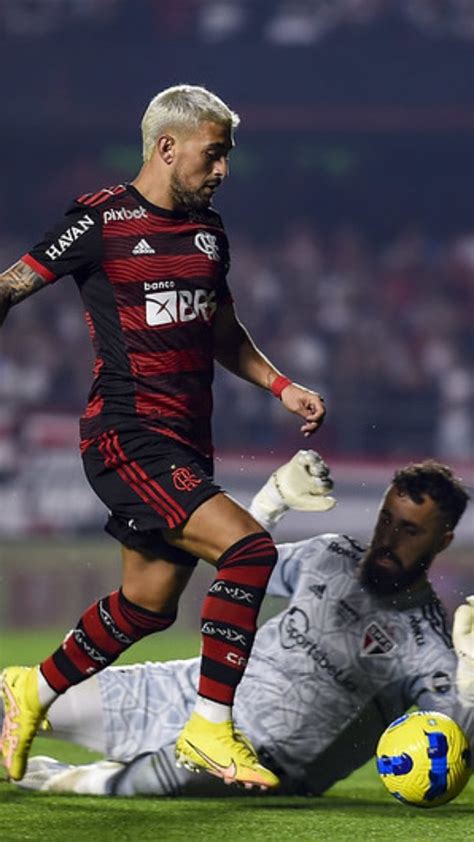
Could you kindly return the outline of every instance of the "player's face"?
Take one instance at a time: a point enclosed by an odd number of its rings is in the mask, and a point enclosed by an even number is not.
[[[407,495],[401,493],[392,485],[383,499],[375,529],[368,551],[361,564],[361,581],[370,590],[378,594],[389,594],[406,589],[410,586],[423,580],[425,573],[436,555],[450,543],[454,534],[447,528],[441,513],[435,501],[428,495],[423,496],[421,504],[414,501]]]
[[[170,184],[173,201],[176,207],[183,207],[190,210],[207,208],[210,204],[215,191],[229,173],[229,154],[233,146],[231,131],[229,127],[213,122],[206,121],[190,134],[175,138],[175,162]]]

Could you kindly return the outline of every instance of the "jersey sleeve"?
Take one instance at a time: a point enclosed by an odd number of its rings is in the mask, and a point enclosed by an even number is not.
[[[52,282],[66,275],[74,273],[100,262],[102,246],[101,227],[100,217],[95,210],[85,207],[76,202],[73,206],[68,210],[61,221],[47,232],[43,238],[22,257],[23,261],[48,282]]]
[[[317,565],[317,560],[323,548],[319,538],[311,538],[299,542],[277,544],[278,556],[277,562],[270,578],[266,593],[271,596],[291,597],[295,591],[299,580],[310,558],[313,565]]]
[[[217,304],[220,306],[227,304],[233,304],[233,297],[229,287],[226,275],[223,275],[217,291]]]
[[[233,304],[233,297],[229,287],[228,276],[230,265],[229,249],[227,239],[225,239],[226,246],[224,250],[222,270],[220,280],[218,285],[216,298],[218,306],[229,304]]]
[[[217,243],[218,243],[217,250],[221,267],[221,271],[216,293],[216,299],[218,306],[229,303],[233,303],[233,299],[228,282],[228,278],[231,262],[229,241],[223,224],[220,216],[215,214],[219,233]]]

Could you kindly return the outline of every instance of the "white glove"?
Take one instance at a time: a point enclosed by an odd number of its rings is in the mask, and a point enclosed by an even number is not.
[[[298,511],[307,511],[324,512],[330,510],[336,505],[336,501],[332,496],[328,496],[334,485],[327,465],[319,454],[311,450],[299,450],[289,462],[283,465],[274,472],[271,478],[285,505]]]
[[[331,509],[336,505],[336,500],[328,494],[333,489],[333,484],[328,467],[319,454],[311,450],[299,450],[291,460],[277,469],[253,499],[250,510],[259,522],[268,528],[274,525],[289,508],[299,511],[325,512]]]
[[[466,603],[457,608],[454,616],[453,631],[453,641],[458,660],[457,674],[456,678],[459,698],[465,705],[474,705],[474,595],[466,597]]]

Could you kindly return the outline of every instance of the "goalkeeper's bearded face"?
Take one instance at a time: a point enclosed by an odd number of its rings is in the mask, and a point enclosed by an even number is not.
[[[409,495],[400,492],[392,485],[383,499],[372,540],[360,567],[361,581],[369,590],[380,595],[394,593],[405,590],[413,584],[423,581],[426,572],[436,555],[449,544],[453,536],[452,531],[447,531],[437,504],[429,495],[425,495],[420,503],[413,501]]]

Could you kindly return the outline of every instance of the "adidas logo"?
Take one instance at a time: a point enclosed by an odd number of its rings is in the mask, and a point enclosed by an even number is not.
[[[324,593],[326,589],[326,584],[319,584],[317,583],[310,586],[309,589],[318,599],[322,599]]]
[[[132,250],[132,254],[134,255],[151,254],[155,254],[155,251],[145,239],[141,239]]]

